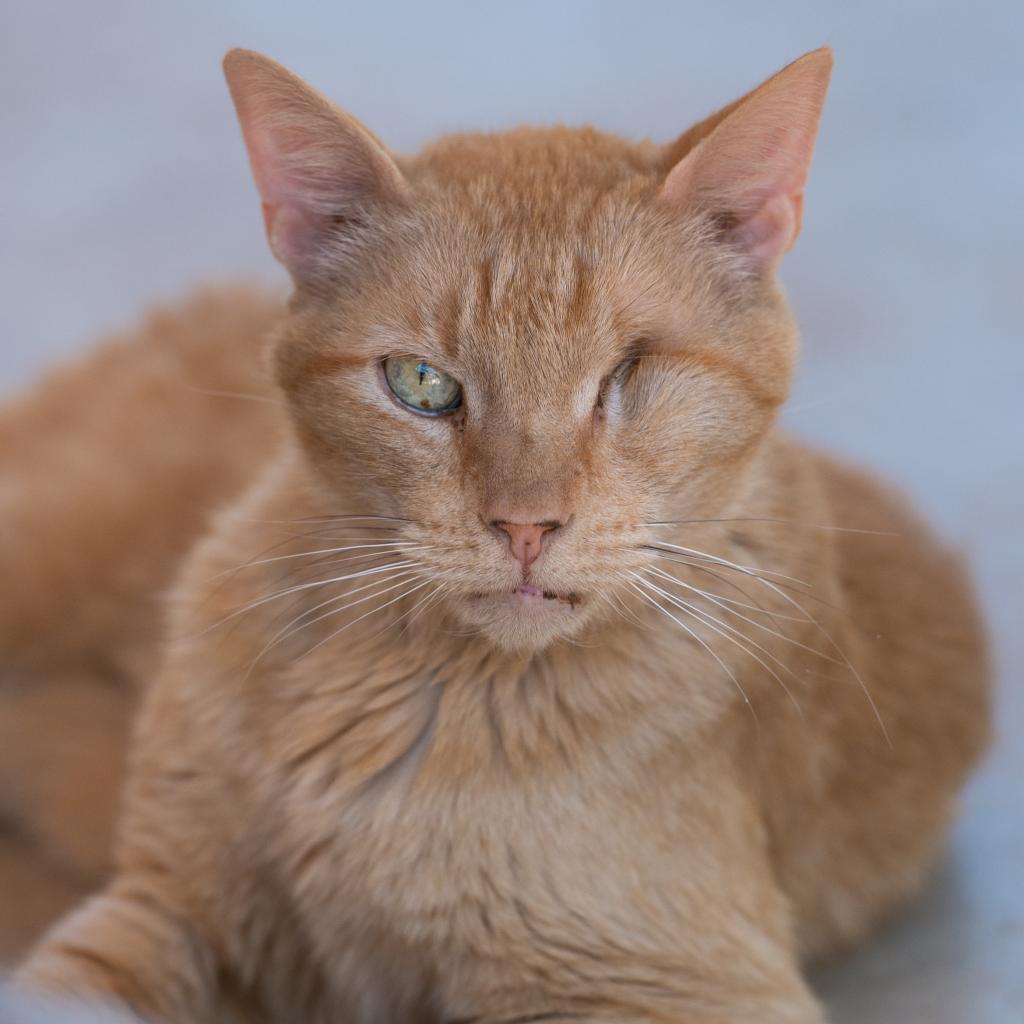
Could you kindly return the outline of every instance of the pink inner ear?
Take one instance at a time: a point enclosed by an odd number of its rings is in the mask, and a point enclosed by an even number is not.
[[[775,263],[795,242],[799,229],[803,197],[802,193],[777,195],[771,198],[755,213],[738,223],[730,232],[731,240],[743,250],[760,266],[769,266]]]
[[[379,202],[401,197],[406,184],[388,154],[354,122],[340,119],[332,122],[311,119],[304,124],[298,120],[286,129],[268,130],[248,125],[251,165],[261,197],[267,235],[273,254],[298,278],[315,271],[326,238],[338,229],[338,216],[346,217]]]
[[[795,138],[758,139],[747,125],[730,123],[740,119],[739,112],[722,126],[721,137],[712,136],[681,160],[668,175],[661,192],[662,198],[681,208],[691,205],[724,217],[729,225],[727,238],[747,254],[756,266],[769,268],[793,245],[799,231],[803,201],[803,187],[811,147],[797,132]]]
[[[302,163],[295,159],[311,142],[299,132],[280,130],[277,134],[264,130],[258,125],[247,125],[252,170],[262,201],[262,211],[269,245],[276,258],[296,276],[301,276],[311,269],[325,226],[325,219],[318,207],[324,202],[314,183],[313,175],[307,173],[310,180],[304,180]],[[344,176],[339,174],[340,181],[336,183],[339,203],[344,197]]]
[[[803,201],[803,182],[799,177],[793,185],[793,176],[789,171],[787,153],[782,149],[745,164],[730,158],[733,154],[707,153],[700,147],[674,167],[663,186],[662,197],[680,207],[693,204],[718,215],[724,215],[729,225],[727,238],[760,267],[770,267],[792,246],[799,232]]]
[[[318,241],[323,234],[322,219],[298,206],[286,203],[275,204],[264,202],[262,206],[268,242],[275,257],[293,273],[300,275],[313,266]]]

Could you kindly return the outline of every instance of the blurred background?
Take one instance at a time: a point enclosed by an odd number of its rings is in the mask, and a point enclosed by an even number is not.
[[[794,430],[877,468],[912,492],[949,539],[968,551],[987,608],[1001,684],[998,747],[970,790],[947,859],[926,896],[868,949],[816,978],[837,1022],[1010,1024],[1024,1012],[1024,813],[1019,788],[1024,775],[1023,628],[1024,548],[1018,532],[1024,516],[1024,285],[1019,254],[1024,230],[1022,114],[1024,7],[1013,2],[972,3],[673,2],[343,3],[176,0],[168,5],[124,0],[4,0],[0,52],[0,389],[7,393],[27,387],[43,366],[81,350],[100,332],[127,326],[153,301],[173,301],[199,282],[247,276],[283,289],[286,280],[265,249],[259,208],[219,67],[224,50],[237,44],[270,53],[353,112],[395,149],[411,149],[440,132],[532,122],[588,122],[625,135],[667,140],[797,56],[826,42],[837,48],[837,66],[808,195],[803,235],[782,274],[804,328],[804,366],[786,417]]]

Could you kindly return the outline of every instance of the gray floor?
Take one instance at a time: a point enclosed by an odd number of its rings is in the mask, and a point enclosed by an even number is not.
[[[0,384],[15,389],[50,360],[80,348],[100,329],[126,324],[152,299],[174,297],[196,281],[240,274],[281,281],[264,250],[257,206],[217,65],[224,48],[243,44],[275,54],[353,110],[396,148],[411,147],[439,131],[537,120],[588,121],[636,136],[669,137],[801,52],[828,41],[837,47],[838,65],[810,191],[804,236],[786,266],[786,279],[804,326],[806,360],[788,416],[795,428],[902,481],[972,558],[991,622],[1002,683],[999,746],[969,792],[946,865],[925,899],[868,950],[818,979],[837,1023],[1006,1024],[1024,1019],[1024,813],[1019,788],[1024,775],[1021,605],[1024,549],[1018,533],[1024,510],[1024,340],[1021,91],[1022,8],[1017,4],[857,3],[569,3],[366,5],[180,0],[173,4],[6,0],[0,37]]]

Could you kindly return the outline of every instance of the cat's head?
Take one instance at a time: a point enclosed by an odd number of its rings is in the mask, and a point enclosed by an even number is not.
[[[549,128],[443,138],[413,158],[393,156],[368,130],[272,61],[244,50],[229,53],[225,66],[261,196],[270,246],[296,282],[292,312],[277,342],[276,366],[306,454],[344,512],[401,518],[421,574],[445,587],[439,597],[464,624],[506,647],[536,648],[599,623],[650,556],[645,550],[661,521],[715,516],[747,487],[749,467],[787,392],[796,348],[794,327],[774,280],[775,267],[798,233],[804,186],[832,61],[830,51],[818,49],[665,147],[632,143],[588,129]]]

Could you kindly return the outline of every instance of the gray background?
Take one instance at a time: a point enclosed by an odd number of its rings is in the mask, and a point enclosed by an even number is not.
[[[805,230],[783,273],[804,328],[805,360],[788,421],[806,436],[875,465],[909,489],[971,557],[988,609],[1002,681],[999,746],[972,788],[947,861],[927,896],[868,949],[818,979],[838,1022],[1003,1024],[1024,1019],[1024,813],[1019,791],[1024,767],[1021,604],[1024,551],[1018,532],[1024,510],[1024,434],[1018,394],[1024,383],[1022,240],[1022,6],[1018,3],[867,2],[418,4],[289,3],[6,0],[0,23],[0,384],[9,390],[24,386],[44,364],[83,348],[99,330],[126,325],[153,299],[173,299],[197,281],[242,275],[284,282],[265,251],[258,207],[218,66],[224,49],[239,44],[269,52],[347,106],[396,149],[411,148],[441,131],[533,121],[587,121],[628,135],[666,140],[796,56],[828,41],[839,59],[808,197]]]

